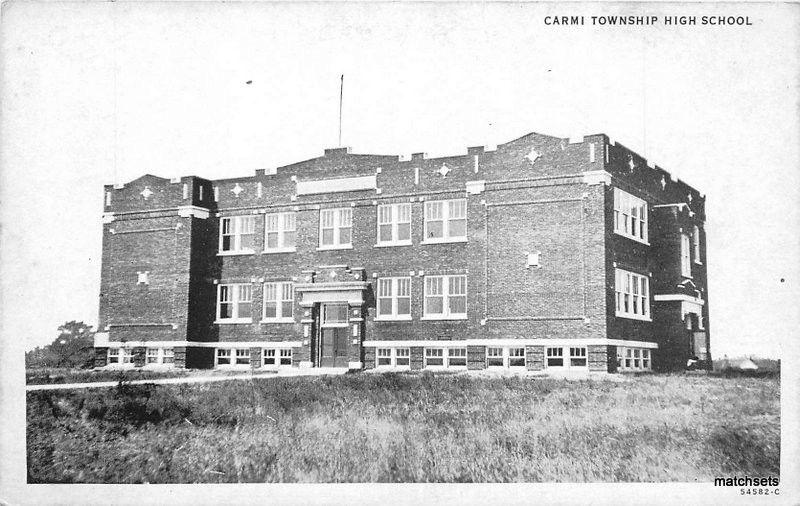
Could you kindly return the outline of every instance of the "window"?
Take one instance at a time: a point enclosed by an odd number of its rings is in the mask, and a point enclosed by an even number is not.
[[[230,365],[231,361],[232,349],[217,349],[216,357],[216,361],[217,365]]]
[[[156,348],[147,348],[146,353],[146,364],[156,364],[160,363],[160,349]]]
[[[277,349],[273,348],[268,348],[263,350],[263,366],[291,366],[292,362],[292,350],[288,348]]]
[[[347,326],[348,318],[348,304],[324,304],[322,307],[322,326]]]
[[[376,366],[380,367],[381,366],[392,366],[391,354],[392,350],[387,348],[378,348],[376,351]]]
[[[681,272],[682,276],[687,277],[691,277],[690,247],[690,237],[686,234],[681,234]]]
[[[119,359],[120,349],[118,348],[109,348],[107,354],[108,365],[109,364],[115,364],[119,363]]]
[[[276,360],[276,349],[263,349],[263,366],[277,365]]]
[[[467,367],[467,348],[449,348],[448,351],[448,367]]]
[[[263,321],[293,321],[293,313],[294,299],[293,284],[290,282],[271,282],[263,284],[264,298]]]
[[[391,367],[410,368],[410,348],[376,348],[376,367]]]
[[[466,199],[457,199],[455,200],[433,201],[425,202],[424,238],[424,242],[438,242],[461,241],[466,239]]]
[[[296,243],[296,213],[292,212],[265,214],[265,241],[264,252],[284,252],[295,251]]]
[[[425,351],[424,367],[433,366],[444,366],[444,349],[440,348],[426,348]]]
[[[378,220],[377,243],[380,245],[388,245],[411,244],[411,206],[408,202],[398,204],[388,204],[378,206]]]
[[[563,348],[547,348],[546,353],[546,363],[547,367],[564,367]]]
[[[649,278],[644,276],[620,269],[615,269],[615,276],[616,316],[644,320],[650,320],[649,309]]]
[[[424,318],[433,319],[466,319],[466,275],[452,275],[448,276],[425,276]]]
[[[221,218],[219,252],[242,253],[254,253],[255,223],[255,216],[235,216],[237,217]]]
[[[225,284],[218,287],[217,321],[221,323],[244,323],[251,322],[252,288],[251,284]]]
[[[175,357],[173,348],[164,348],[163,351],[163,363],[168,364],[173,364],[174,362]]]
[[[340,208],[338,209],[324,209],[320,211],[320,234],[319,245],[320,249],[326,249],[347,248],[352,247],[352,208]]]
[[[235,351],[236,361],[236,365],[250,365],[250,349],[236,349]]]
[[[644,348],[618,348],[618,369],[623,370],[642,371],[651,370],[652,366],[651,357],[651,350]]]
[[[570,367],[587,367],[587,349],[584,347],[570,347]]]
[[[525,367],[525,347],[519,347],[507,348],[499,347],[488,347],[486,351],[487,357],[487,367]]]
[[[648,207],[645,201],[615,187],[614,192],[614,231],[619,234],[640,242],[647,243],[648,239]]]
[[[292,365],[292,349],[288,348],[280,349],[280,365]]]
[[[548,368],[587,368],[587,347],[548,347],[546,350],[546,364]],[[565,352],[568,351],[569,355]]]
[[[698,226],[694,226],[693,232],[693,236],[694,262],[697,264],[702,264],[700,252],[700,230]]]
[[[378,319],[410,319],[410,293],[411,277],[397,277],[395,278],[380,278],[378,281],[378,300],[377,315]]]
[[[133,364],[134,362],[133,349],[120,348],[120,355],[122,364]]]

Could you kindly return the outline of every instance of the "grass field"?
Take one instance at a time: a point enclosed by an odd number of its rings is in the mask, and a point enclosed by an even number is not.
[[[105,382],[113,381],[149,380],[167,378],[179,378],[240,375],[244,374],[265,375],[274,375],[276,372],[266,371],[238,370],[189,370],[185,369],[143,370],[139,368],[133,369],[79,369],[52,368],[26,369],[26,385]]]
[[[27,431],[28,482],[127,483],[266,482],[373,482],[712,481],[716,475],[778,475],[780,438],[779,378],[693,375],[646,375],[623,381],[578,381],[519,377],[491,378],[462,375],[401,374],[359,375],[328,377],[296,377],[197,385],[132,386],[82,391],[32,392],[27,394]]]

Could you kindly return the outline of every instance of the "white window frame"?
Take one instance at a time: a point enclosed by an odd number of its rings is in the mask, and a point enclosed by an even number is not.
[[[468,363],[468,351],[466,346],[462,347],[450,347],[446,348],[446,356],[445,367],[449,369],[466,370]],[[459,359],[463,358],[464,364],[453,365],[452,363],[453,359]],[[463,351],[463,357],[460,353],[457,355],[453,353],[457,350],[460,352]]]
[[[232,348],[216,348],[214,356],[215,358],[214,362],[216,367],[229,367],[235,364],[234,358],[234,353]],[[227,364],[220,364],[220,358],[229,360]]]
[[[457,242],[467,242],[468,232],[467,203],[466,199],[452,199],[448,200],[438,200],[426,201],[424,204],[424,232],[422,244],[448,243]],[[429,237],[428,229],[431,221],[442,221],[442,237]],[[454,235],[451,231],[451,221],[464,220],[464,235]],[[454,205],[463,205],[463,216],[453,216],[454,212]],[[437,209],[435,213],[432,210]]]
[[[376,246],[397,246],[412,245],[412,207],[410,203],[394,203],[392,204],[384,204],[378,205],[377,209]],[[401,225],[408,225],[408,239],[399,239],[399,231]],[[387,240],[382,240],[381,235],[381,228],[388,226],[391,231],[391,238]]]
[[[146,348],[145,361],[145,365],[156,365],[162,363],[162,353],[163,353],[161,348],[153,348],[149,347]],[[154,358],[155,360],[151,362],[151,358]]]
[[[227,255],[255,254],[255,216],[251,215],[243,215],[241,216],[233,216],[220,218],[219,227],[219,232],[218,255],[222,256]],[[248,248],[242,247],[242,235],[248,235],[252,236],[253,244],[253,248]],[[225,236],[231,236],[231,248],[224,251],[223,246]],[[225,222],[229,223],[228,234],[225,233]],[[249,232],[242,232],[245,228],[249,229]],[[246,227],[242,223],[250,224]]]
[[[467,288],[468,282],[466,273],[456,275],[435,275],[423,277],[423,313],[422,320],[467,320],[468,307]],[[465,308],[464,313],[455,313],[450,311],[450,299],[454,297],[464,297],[465,301]],[[443,302],[442,313],[430,313],[428,300],[433,297],[442,297]],[[451,294],[451,278],[463,278],[463,294]],[[441,293],[433,294],[429,294],[429,288],[433,287],[433,280],[441,280]]]
[[[217,285],[216,310],[216,318],[215,323],[220,324],[252,323],[252,307],[253,303],[252,290],[252,285],[249,283],[224,283]],[[230,301],[224,301],[233,305],[232,316],[227,318],[221,318],[221,305],[224,302],[220,298],[224,287],[230,287],[231,298]],[[250,303],[251,317],[239,317],[239,306],[246,303]],[[241,298],[246,295],[242,289],[244,287],[249,287],[249,300]]]
[[[376,321],[409,321],[412,319],[411,314],[411,277],[386,277],[378,278],[376,288]],[[399,314],[399,299],[408,299],[408,314]],[[391,313],[381,313],[382,306],[381,301],[387,299],[391,300]],[[405,287],[407,295],[399,296],[401,287]],[[389,291],[388,296],[385,290],[388,286]]]
[[[650,309],[651,307],[649,283],[649,277],[622,269],[615,268],[615,316],[620,317],[644,321],[651,321]],[[627,310],[624,306],[627,301]]]
[[[376,369],[387,369],[410,370],[410,348],[400,348],[381,347],[376,348],[375,361],[375,365]],[[387,364],[380,364],[381,358],[388,359],[389,363]],[[400,365],[398,363],[398,359],[407,361],[409,363]]]
[[[619,347],[617,350],[617,367],[618,371],[652,371],[652,352],[649,348],[626,347]]]
[[[695,225],[693,229],[693,243],[694,263],[702,265],[701,254],[701,247],[700,228]]]
[[[555,346],[547,346],[545,349],[545,368],[553,370],[589,370],[588,349],[587,345],[581,345],[577,343],[573,345]],[[551,350],[560,350],[561,355],[552,355],[552,358],[562,359],[562,366],[550,365],[549,360],[551,357]],[[578,360],[585,360],[585,365],[572,365],[573,359]],[[582,349],[583,353],[580,352]]]
[[[446,367],[447,355],[446,348],[438,347],[425,347],[424,350],[424,362],[423,364],[424,368],[437,368],[442,369]],[[429,359],[433,359],[437,360],[441,359],[442,363],[438,364],[431,365],[428,363]]]
[[[297,229],[296,220],[296,212],[290,211],[288,212],[271,213],[265,214],[264,229],[264,246],[263,253],[275,253],[296,252],[296,233]],[[270,234],[276,234],[277,238],[277,245],[270,248],[268,239]],[[290,233],[293,241],[287,241]],[[287,245],[288,242],[292,243]]]
[[[122,363],[121,361],[122,355],[120,350],[123,348],[113,347],[109,347],[107,351],[107,365],[121,365]],[[112,357],[116,359],[112,363]]]
[[[526,369],[527,363],[525,348],[524,346],[511,346],[507,347],[495,346],[486,346],[486,365],[487,369]],[[522,365],[511,365],[512,359],[517,359],[522,358]],[[490,359],[500,359],[501,365],[490,365]],[[521,350],[523,355],[512,355],[512,350]],[[500,354],[495,354],[498,350]]]
[[[353,249],[353,231],[354,229],[352,225],[353,211],[353,207],[344,207],[342,208],[328,208],[320,210],[319,219],[319,241],[317,250],[346,249]],[[328,229],[333,230],[333,242],[327,245],[323,243],[323,239],[324,231]],[[343,242],[341,236],[343,229],[349,229],[349,242]]]
[[[293,282],[265,282],[262,286],[262,323],[294,323],[294,303],[295,299]],[[267,317],[267,302],[275,303],[276,313],[276,317]],[[289,313],[285,314],[283,305],[287,302],[291,302]],[[268,294],[273,295],[268,298]]]
[[[644,244],[649,245],[648,238],[648,205],[646,201],[618,188],[614,188],[614,216],[613,220],[614,232],[618,234]]]
[[[680,250],[681,258],[681,275],[686,278],[692,278],[691,261],[691,252],[690,239],[689,235],[685,233],[681,233],[681,246]]]

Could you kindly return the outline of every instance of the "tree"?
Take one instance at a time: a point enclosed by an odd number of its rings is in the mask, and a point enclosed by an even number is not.
[[[85,368],[93,366],[94,358],[94,332],[91,327],[83,322],[69,321],[58,327],[59,335],[51,344],[43,347],[38,347],[26,353],[26,367],[30,368],[41,367],[56,367]]]

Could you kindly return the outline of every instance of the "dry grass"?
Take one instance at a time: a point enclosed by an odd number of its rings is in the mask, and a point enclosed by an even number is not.
[[[696,375],[652,375],[621,382],[412,374],[285,378],[220,384],[130,387],[74,392],[36,392],[28,394],[28,470],[30,482],[182,483],[203,482],[369,482],[712,481],[715,476],[734,474],[778,475],[779,455],[779,380],[775,378],[731,378]]]

